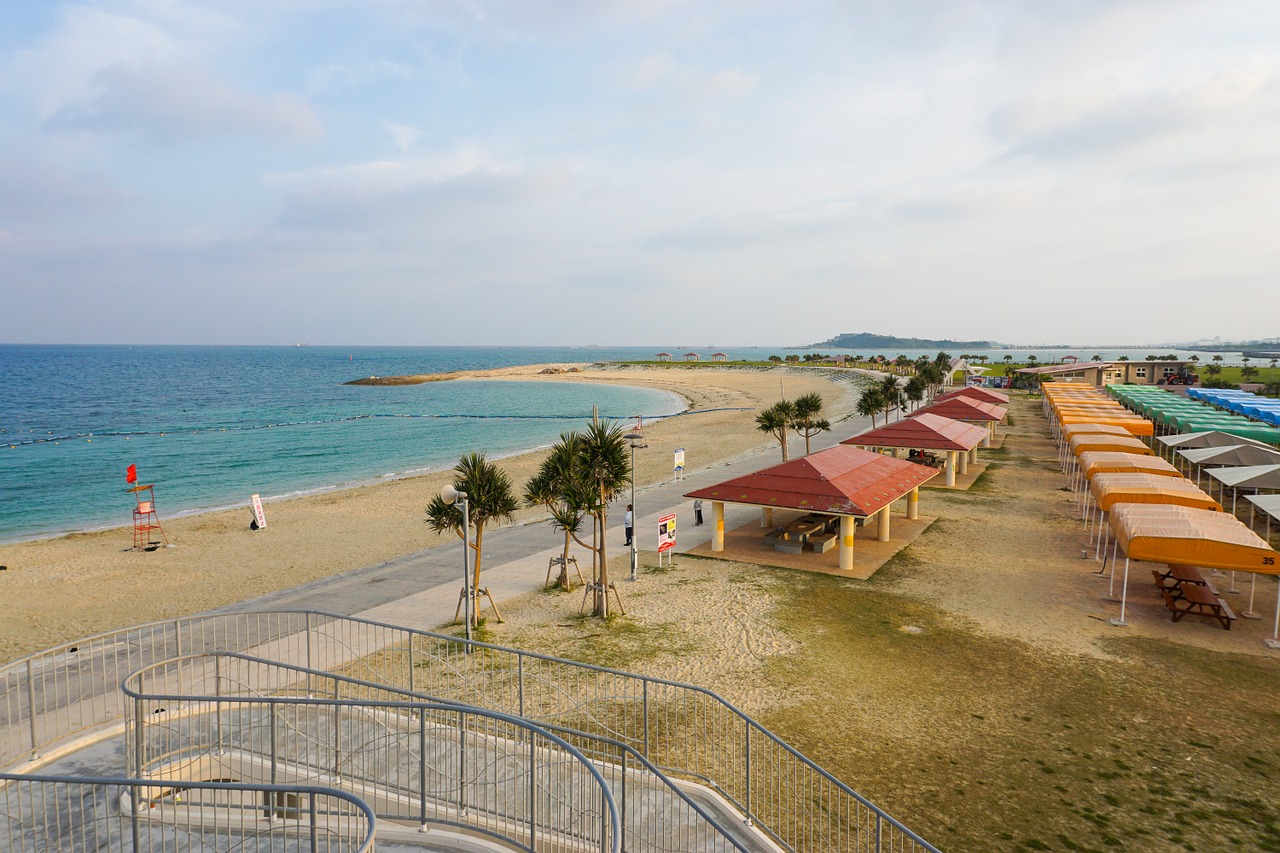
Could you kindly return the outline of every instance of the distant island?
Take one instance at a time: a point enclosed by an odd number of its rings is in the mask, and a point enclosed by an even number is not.
[[[829,347],[859,350],[926,349],[940,348],[945,349],[990,349],[998,346],[989,341],[963,341],[944,339],[927,339],[889,336],[863,332],[861,333],[843,333],[823,342],[809,345],[813,348]]]

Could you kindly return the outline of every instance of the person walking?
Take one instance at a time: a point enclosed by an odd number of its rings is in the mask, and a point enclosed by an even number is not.
[[[624,543],[625,546],[629,546],[632,544],[634,527],[633,508],[631,504],[628,504],[625,512],[624,521],[626,541]]]
[[[695,526],[699,526],[703,524],[703,505],[701,499],[695,499],[693,503],[693,509],[695,517]]]

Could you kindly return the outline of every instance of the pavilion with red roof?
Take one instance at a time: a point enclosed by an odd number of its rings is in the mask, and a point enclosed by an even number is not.
[[[908,417],[914,418],[922,414],[939,415],[953,420],[976,424],[986,427],[990,433],[980,446],[989,447],[991,438],[994,434],[996,424],[1004,420],[1007,411],[1005,407],[964,396],[937,397],[934,402],[920,408]]]
[[[772,530],[774,508],[807,511],[811,520],[801,527],[795,526],[801,519],[788,526],[798,531],[806,527],[823,527],[826,522],[838,519],[839,569],[852,571],[855,523],[877,515],[879,541],[888,542],[890,533],[889,512],[894,501],[908,497],[907,519],[918,519],[918,487],[939,473],[934,468],[843,444],[688,493],[686,497],[712,501],[712,552],[724,552],[725,529],[724,506],[728,502],[762,507],[762,524],[780,535],[784,541],[774,543],[778,550],[830,544],[829,533],[812,531],[820,539],[805,542],[806,533],[800,532],[794,540],[787,528]]]
[[[962,388],[944,393],[938,396],[937,400],[943,400],[954,397],[968,397],[983,402],[991,403],[998,406],[1007,407],[1010,399],[1007,395],[990,389],[978,386],[967,386]]]
[[[976,462],[976,450],[990,435],[985,428],[929,413],[924,413],[869,430],[845,440],[841,444],[873,449],[891,448],[895,457],[901,449],[942,452],[946,454],[945,471],[945,482],[948,487],[956,486],[956,473],[967,474],[969,462]]]

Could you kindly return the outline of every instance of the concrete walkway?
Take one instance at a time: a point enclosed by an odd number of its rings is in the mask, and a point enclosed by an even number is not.
[[[462,543],[458,541],[233,605],[224,611],[303,609],[328,611],[423,630],[437,630],[453,621],[462,583]],[[699,528],[693,524],[692,501],[683,497],[685,492],[782,462],[778,446],[773,444],[724,463],[686,472],[683,482],[666,482],[636,488],[636,538],[641,550],[656,550],[658,519],[674,510],[677,514],[677,553],[684,553],[711,540],[710,506],[703,513],[708,522]],[[483,582],[498,603],[544,586],[549,558],[561,554],[562,537],[544,521],[532,521],[510,527],[485,530]],[[610,507],[608,537],[611,567],[619,565],[614,558],[626,555],[622,517],[630,497],[629,491]],[[870,420],[854,415],[833,424],[833,430],[811,439],[813,451],[822,450],[870,427]],[[758,518],[759,509],[729,504],[725,509],[726,529],[731,529]],[[626,573],[614,569],[614,579],[626,601]],[[585,576],[590,570],[589,556],[576,547]],[[802,456],[803,440],[792,441],[789,446],[800,449]]]

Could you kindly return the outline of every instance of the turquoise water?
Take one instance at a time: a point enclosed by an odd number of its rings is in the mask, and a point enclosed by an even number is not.
[[[362,376],[424,373],[547,361],[591,360],[597,351],[533,349],[344,349],[305,347],[132,347],[2,346],[0,354],[0,542],[130,523],[133,502],[125,481],[126,467],[136,463],[140,482],[154,484],[160,516],[245,504],[251,492],[270,498],[346,486],[451,467],[464,452],[482,451],[495,458],[550,444],[561,432],[584,425],[596,404],[604,417],[660,416],[682,411],[686,403],[675,395],[649,389],[570,383],[453,381],[401,387],[349,386],[342,383]]]

